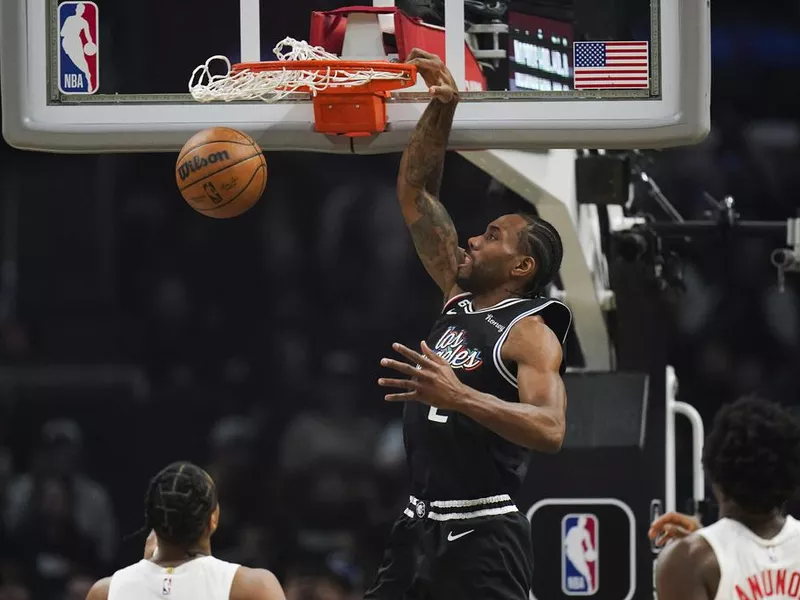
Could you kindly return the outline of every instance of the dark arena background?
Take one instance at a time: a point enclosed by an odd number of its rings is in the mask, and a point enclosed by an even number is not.
[[[142,558],[143,495],[149,477],[172,460],[189,460],[205,467],[217,482],[223,517],[213,547],[218,557],[274,571],[292,600],[354,600],[360,597],[376,571],[391,523],[404,510],[408,494],[399,405],[384,403],[378,362],[394,341],[418,345],[441,307],[441,296],[419,263],[397,206],[395,186],[400,154],[361,156],[269,151],[267,192],[254,208],[237,219],[213,220],[191,210],[174,187],[175,153],[51,154],[20,151],[1,143],[0,159],[0,600],[83,600],[93,581]],[[568,431],[560,454],[534,456],[518,505],[534,526],[534,599],[555,600],[571,596],[562,583],[562,527],[571,513],[595,515],[599,572],[598,600],[637,600],[653,598],[654,551],[646,535],[651,518],[673,507],[713,523],[718,511],[697,467],[698,443],[719,407],[751,392],[793,407],[800,405],[800,272],[800,240],[787,241],[787,229],[800,228],[800,123],[793,83],[800,66],[800,4],[787,0],[759,3],[728,0],[712,7],[712,133],[698,145],[658,151],[578,149],[575,170],[578,206],[598,206],[599,255],[606,261],[598,301],[613,357],[611,371],[588,368],[585,348],[574,331],[567,342]],[[232,18],[209,0],[197,0],[181,19],[153,21],[153,35],[176,37],[170,55],[160,57],[126,35],[104,37],[102,86],[145,94],[169,89],[183,46],[197,42],[210,52],[227,51],[187,32],[197,19]],[[456,153],[447,157],[441,196],[465,241],[498,215],[528,207],[530,203]],[[612,29],[621,26],[584,2],[503,2],[500,18],[481,2],[466,2],[467,19],[506,22],[509,32],[499,45],[523,53],[538,41],[529,32],[569,17],[577,28],[554,32],[573,43],[589,22]],[[504,61],[487,78],[490,89],[568,89],[569,72]],[[101,7],[118,28],[129,20],[141,31],[152,14],[117,0]],[[608,0],[630,25],[630,37],[647,30],[648,13],[628,2]],[[286,23],[307,28],[308,7],[282,3]],[[436,22],[436,2],[397,2],[399,7]],[[550,293],[573,304],[564,271]],[[619,228],[609,215],[623,212],[638,224]]]

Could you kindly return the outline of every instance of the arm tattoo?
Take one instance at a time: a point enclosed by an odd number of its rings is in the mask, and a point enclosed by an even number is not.
[[[417,210],[421,216],[416,221],[409,223],[409,228],[416,250],[426,269],[443,290],[452,286],[455,273],[459,261],[457,233],[451,218],[444,206],[435,198],[425,191],[420,191],[415,203]]]
[[[457,234],[452,220],[444,207],[437,198],[440,189],[448,140],[456,107],[456,102],[445,104],[433,99],[426,109],[414,131],[403,155],[398,176],[398,195],[403,213],[410,230],[416,249],[426,269],[441,288],[446,292],[452,287],[459,260]]]
[[[433,99],[426,109],[419,121],[404,152],[399,175],[410,187],[427,190],[432,196],[438,196],[446,151],[456,106],[455,102],[445,104]]]

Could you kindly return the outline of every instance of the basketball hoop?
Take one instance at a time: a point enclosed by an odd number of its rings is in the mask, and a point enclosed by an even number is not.
[[[412,86],[416,80],[416,68],[412,65],[382,61],[363,61],[343,60],[319,47],[312,47],[306,42],[285,38],[274,47],[277,61],[233,64],[224,56],[214,56],[195,69],[189,83],[189,90],[194,99],[200,102],[225,101],[260,101],[274,103],[296,92],[311,93],[314,109],[315,127],[318,132],[328,134],[340,134],[352,137],[368,136],[385,130],[387,121],[385,103],[391,91]],[[224,65],[225,74],[211,75],[215,62]]]

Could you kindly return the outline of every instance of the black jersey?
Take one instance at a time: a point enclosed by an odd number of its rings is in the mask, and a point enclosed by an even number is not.
[[[404,409],[404,440],[412,481],[412,494],[422,499],[445,500],[459,500],[480,498],[502,494],[512,495],[518,490],[527,470],[529,450],[506,440],[463,414],[440,410],[419,402],[406,402]],[[509,402],[519,402],[516,375],[516,365],[501,360],[501,349],[513,325],[525,317],[538,314],[564,344],[571,321],[571,312],[559,301],[544,298],[526,299],[514,298],[505,300],[491,307],[478,310],[472,308],[471,294],[460,294],[446,303],[427,340],[428,345],[438,354],[447,360],[462,383],[483,393],[487,393]]]

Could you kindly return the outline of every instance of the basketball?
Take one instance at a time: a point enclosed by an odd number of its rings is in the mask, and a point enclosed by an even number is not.
[[[84,54],[87,56],[93,56],[97,54],[97,47],[95,43],[89,42],[84,47]]]
[[[192,208],[207,216],[219,219],[237,217],[249,209],[262,197],[267,179],[267,165],[261,150],[254,140],[246,134],[229,128],[219,127],[198,132],[185,144],[178,157],[176,165],[176,181],[181,195]]]

